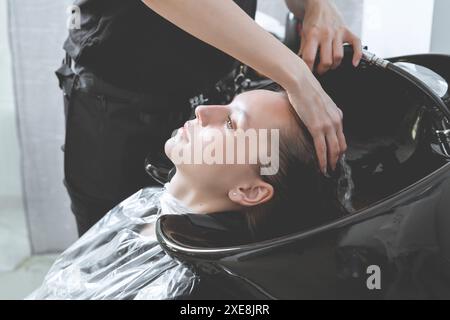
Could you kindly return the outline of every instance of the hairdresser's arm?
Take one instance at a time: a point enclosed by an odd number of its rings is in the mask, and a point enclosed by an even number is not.
[[[301,35],[301,46],[299,54],[312,71],[318,50],[320,50],[320,63],[317,67],[317,71],[320,75],[326,72],[330,69],[336,69],[341,63],[344,55],[343,44],[348,43],[354,47],[353,65],[357,66],[362,56],[362,48],[360,39],[349,30],[345,24],[337,8],[332,0],[285,0],[290,11],[297,17],[303,20]]]
[[[145,4],[160,15],[187,32],[209,44],[225,52],[270,78],[285,88],[295,109],[313,136],[318,157],[322,169],[325,173],[328,165],[334,170],[339,158],[346,148],[345,138],[342,129],[342,113],[324,91],[319,83],[302,60],[274,37],[260,27],[242,10],[231,0],[142,0]]]

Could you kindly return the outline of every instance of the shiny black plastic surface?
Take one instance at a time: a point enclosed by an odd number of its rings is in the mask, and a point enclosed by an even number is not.
[[[158,239],[167,252],[196,266],[206,288],[211,286],[222,292],[224,297],[239,298],[324,299],[359,299],[450,298],[450,167],[449,160],[438,151],[431,121],[433,106],[414,87],[369,66],[363,66],[356,70],[341,68],[321,78],[322,85],[345,113],[344,124],[349,148],[347,156],[355,186],[353,201],[355,212],[311,229],[258,243],[251,243],[246,235],[244,223],[231,225],[209,215],[206,228],[201,218],[180,217],[180,221],[160,220],[157,225]],[[428,55],[396,58],[392,60],[421,63],[439,73],[448,81],[450,77],[450,57]],[[371,288],[370,276],[379,271],[380,287]]]

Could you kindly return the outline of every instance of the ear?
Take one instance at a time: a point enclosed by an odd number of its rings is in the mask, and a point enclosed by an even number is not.
[[[241,206],[249,207],[259,205],[265,203],[273,198],[274,191],[272,185],[269,184],[261,180],[260,180],[255,183],[251,185],[239,186],[229,191],[229,196],[230,200]]]

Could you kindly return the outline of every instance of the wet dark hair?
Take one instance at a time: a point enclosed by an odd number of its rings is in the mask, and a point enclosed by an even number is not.
[[[279,172],[274,175],[261,176],[262,179],[274,187],[274,195],[271,200],[258,206],[246,208],[244,212],[247,223],[255,240],[264,240],[296,232],[319,225],[336,218],[342,214],[342,208],[337,200],[336,193],[336,184],[334,180],[325,177],[320,170],[312,137],[304,124],[298,116],[293,108],[289,108],[296,123],[284,130],[280,130],[279,155]],[[274,84],[268,90],[286,94],[278,85]]]

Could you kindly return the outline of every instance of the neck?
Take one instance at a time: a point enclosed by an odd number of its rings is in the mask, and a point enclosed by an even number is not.
[[[209,190],[204,190],[204,189],[192,184],[192,182],[177,172],[173,177],[168,185],[167,190],[170,194],[187,206],[194,213],[210,213],[227,211],[235,209],[230,202],[224,195],[219,195],[215,194]]]

